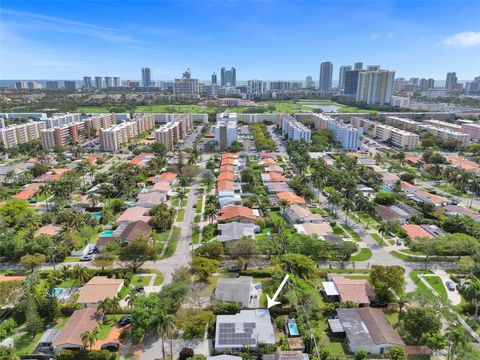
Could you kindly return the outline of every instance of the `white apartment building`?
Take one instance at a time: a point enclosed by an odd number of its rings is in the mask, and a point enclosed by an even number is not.
[[[282,124],[282,134],[289,140],[297,141],[298,140],[304,140],[309,143],[311,140],[311,130],[304,125],[297,121],[291,116],[283,117]]]
[[[62,147],[71,144],[82,144],[89,135],[87,132],[86,122],[82,121],[78,121],[70,124],[52,128],[41,130],[41,143],[43,148],[47,150],[51,150],[58,146],[58,147]]]
[[[87,137],[95,136],[98,135],[99,130],[108,128],[116,124],[116,118],[115,114],[111,113],[112,114],[101,114],[90,117],[84,120],[86,128]]]
[[[68,114],[56,115],[55,115],[49,118],[42,120],[45,124],[45,128],[48,129],[57,127],[61,127],[75,122],[79,122],[81,119],[81,114],[77,113],[66,113]]]
[[[272,122],[276,124],[280,124],[284,118],[288,116],[288,114],[279,114],[267,113],[259,114],[261,113],[257,114],[237,114],[237,117],[238,121],[242,121],[250,124],[259,122],[268,121]]]
[[[208,123],[208,114],[181,113],[154,113],[153,115],[156,124],[160,124],[165,123],[178,121],[181,118],[187,118],[189,122],[188,127],[189,129],[193,127],[193,121],[201,121],[205,124]]]
[[[13,148],[19,144],[24,143],[35,140],[40,138],[42,129],[44,128],[44,124],[41,122],[27,122],[29,123],[11,125],[7,127],[0,128],[0,143],[4,144],[6,148]]]
[[[339,121],[328,121],[328,127],[331,131],[333,140],[342,144],[343,150],[350,151],[355,151],[359,149],[361,144],[361,139],[363,135],[364,130],[362,127],[358,128],[353,127],[351,124],[345,124]]]
[[[324,129],[329,127],[329,123],[333,121],[335,121],[335,119],[328,115],[321,113],[314,113],[313,112],[312,117],[314,124],[315,129]]]
[[[395,71],[379,70],[377,71],[360,71],[359,74],[356,97],[356,101],[360,102],[364,102],[370,105],[379,105],[390,104],[391,98],[393,94],[393,84],[395,75]]]
[[[214,127],[215,139],[218,145],[219,150],[223,151],[227,149],[231,146],[232,142],[237,140],[237,123],[238,117],[236,113],[221,113],[217,115],[217,121]]]
[[[45,113],[0,113],[0,117],[4,118],[8,120],[28,119],[41,120],[46,120],[47,118],[47,114]]]
[[[376,124],[374,131],[374,138],[383,141],[389,141],[393,145],[399,148],[409,150],[415,149],[417,147],[419,140],[419,135],[413,133],[405,130],[399,129],[395,127],[387,125],[380,124]]]
[[[434,135],[437,139],[442,141],[449,140],[454,140],[458,141],[460,148],[470,144],[471,138],[470,134],[464,133],[459,132],[448,129],[444,129],[440,128],[430,125],[421,125],[420,130],[426,131]]]
[[[406,96],[392,96],[391,99],[391,103],[390,101],[391,106],[404,108],[409,107],[410,103],[410,97]]]
[[[139,134],[137,122],[127,121],[122,123],[115,125],[107,129],[101,129],[99,139],[100,137],[100,145],[102,150],[105,151],[115,152],[119,150],[123,144],[125,144],[129,142],[133,139]]]
[[[460,125],[442,121],[433,119],[428,119],[430,120],[425,120],[424,119],[423,124],[429,125],[440,128],[445,129],[447,129],[458,132],[461,132],[462,128],[462,126]]]
[[[403,130],[413,131],[417,131],[419,123],[410,119],[394,116],[386,116],[385,119],[385,123]]]
[[[173,92],[177,97],[190,98],[198,98],[200,93],[200,88],[198,79],[186,78],[182,78],[180,79],[175,79],[173,86]]]

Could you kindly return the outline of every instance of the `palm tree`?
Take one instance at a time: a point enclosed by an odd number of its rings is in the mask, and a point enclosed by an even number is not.
[[[153,323],[152,325],[155,331],[161,335],[162,341],[162,350],[163,358],[165,358],[164,337],[167,332],[175,328],[175,316],[168,314],[163,310],[155,313]]]
[[[290,204],[289,203],[286,199],[282,199],[279,201],[279,205],[282,210],[283,215],[285,212],[286,207]]]
[[[468,334],[463,326],[457,326],[449,328],[447,335],[449,351],[447,359],[454,360],[456,351],[459,345],[466,345],[468,342]]]
[[[91,331],[86,331],[81,334],[81,341],[85,348],[88,346],[90,349],[91,350],[93,345],[94,345],[98,337],[98,331],[99,333],[98,327],[96,327]]]
[[[345,212],[345,223],[348,227],[348,215],[350,211],[354,209],[355,205],[353,201],[351,199],[347,198],[344,198],[342,202],[342,208]]]
[[[399,312],[399,314],[398,322],[399,324],[403,316],[403,310],[405,307],[409,302],[409,301],[408,297],[407,297],[401,296],[403,297],[399,297],[395,302],[395,304],[398,308]]]
[[[363,211],[368,215],[366,229],[368,229],[370,221],[371,218],[375,216],[376,212],[376,208],[373,202],[371,201],[369,201],[364,204],[364,206]]]
[[[81,266],[78,264],[73,267],[73,268],[71,272],[71,276],[76,280],[76,282],[82,285],[86,282],[90,276],[90,274],[89,270],[85,267]]]
[[[464,286],[464,289],[463,294],[465,298],[473,304],[475,308],[474,319],[473,319],[475,323],[477,322],[478,318],[478,314],[480,306],[480,278],[476,277],[477,276],[473,276],[470,278],[470,282],[469,284]]]
[[[382,235],[382,242],[383,242],[385,234],[388,233],[388,232],[390,228],[389,223],[384,221],[380,221],[378,228],[378,230]]]
[[[52,192],[51,185],[49,184],[45,184],[41,186],[40,186],[38,190],[38,195],[43,196],[41,195],[45,195],[45,200],[47,211],[49,211],[49,205],[48,198],[51,196]]]
[[[131,288],[129,293],[125,299],[127,301],[127,305],[131,308],[132,308],[136,298],[138,297],[138,292],[133,288]]]
[[[113,305],[112,303],[112,299],[110,298],[105,298],[104,300],[100,300],[97,304],[97,310],[102,313],[102,318],[105,319],[106,319],[107,315],[107,313],[112,312]]]
[[[168,324],[166,331],[166,334],[167,336],[170,340],[170,358],[173,359],[173,337],[175,334],[177,329],[175,323],[175,322]]]
[[[327,196],[329,201],[331,205],[331,210],[333,213],[334,207],[340,204],[342,200],[342,196],[339,192],[335,190],[330,190]]]
[[[116,313],[120,308],[120,298],[117,296],[115,296],[111,301],[111,312],[112,312],[114,316]]]
[[[204,215],[209,219],[210,219],[211,223],[213,223],[213,220],[216,218],[217,214],[217,209],[215,207],[209,206],[205,211]]]
[[[179,179],[179,185],[183,188],[187,187],[188,185],[188,178],[183,174],[182,174]]]

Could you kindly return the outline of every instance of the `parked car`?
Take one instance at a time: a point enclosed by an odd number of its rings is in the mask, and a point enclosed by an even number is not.
[[[93,256],[91,255],[85,255],[79,258],[81,259],[78,261],[84,262],[91,261],[93,260]]]
[[[196,208],[198,206],[195,204],[193,204],[193,208]]]
[[[456,287],[455,283],[452,281],[447,281],[446,284],[447,289],[451,291],[455,291]]]
[[[402,245],[402,240],[399,238],[397,238],[396,243],[398,246]]]
[[[107,350],[113,352],[117,352],[119,349],[119,343],[113,342],[108,342],[110,343],[106,343],[101,346],[101,350]]]
[[[131,318],[129,316],[125,316],[123,317],[118,321],[118,325],[119,327],[123,327],[131,323]]]
[[[134,288],[136,292],[144,292],[145,288],[144,290],[144,286],[135,286]]]

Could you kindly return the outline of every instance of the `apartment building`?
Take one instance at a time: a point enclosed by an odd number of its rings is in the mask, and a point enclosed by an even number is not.
[[[330,127],[328,126],[330,122],[335,121],[335,119],[328,115],[322,113],[316,114],[318,113],[313,113],[312,116],[312,121],[313,119],[315,129],[324,129]]]
[[[147,132],[155,128],[155,124],[154,117],[152,114],[144,114],[135,117],[130,121],[137,124],[138,133]]]
[[[155,137],[156,141],[162,142],[166,147],[167,151],[172,151],[175,145],[180,139],[180,129],[181,125],[179,121],[170,122],[163,125],[155,131]]]
[[[5,148],[11,148],[15,147],[19,144],[24,143],[35,140],[40,138],[41,131],[44,127],[44,124],[41,122],[29,122],[22,124],[16,124],[5,127],[0,128],[0,143],[4,144]]]
[[[60,147],[65,146],[71,144],[81,144],[88,137],[86,125],[84,121],[78,121],[70,124],[52,128],[45,129],[41,131],[41,141],[42,147],[46,150],[50,150],[56,147]]]
[[[480,124],[472,123],[466,124],[468,123],[464,123],[461,127],[461,132],[467,134],[471,135],[471,139],[478,140],[480,140]]]
[[[448,140],[454,140],[458,141],[460,147],[464,147],[469,144],[470,144],[471,138],[470,134],[454,131],[449,129],[441,128],[431,125],[420,125],[419,129],[430,133],[434,135],[437,140],[445,141]]]
[[[138,123],[133,121],[125,121],[125,122],[118,124],[106,129],[100,129],[99,137],[100,141],[100,146],[103,151],[115,152],[119,150],[123,144],[125,144],[129,142],[133,139],[139,134],[138,127]]]
[[[414,149],[417,147],[419,140],[419,135],[411,132],[388,125],[378,123],[368,119],[360,117],[351,117],[351,125],[356,128],[364,128],[365,134],[380,141],[386,142],[390,142],[392,145],[402,149],[409,150]]]
[[[375,124],[374,134],[374,138],[381,141],[390,142],[392,145],[402,149],[409,150],[415,149],[417,147],[419,140],[419,135],[413,133],[408,131],[391,126],[382,124]]]
[[[300,140],[304,140],[309,143],[311,140],[311,130],[301,123],[297,121],[291,116],[285,116],[282,121],[282,134],[289,140],[294,140],[292,141]]]
[[[45,113],[0,113],[0,117],[8,120],[29,119],[39,120],[43,120],[47,119],[47,114]]]
[[[458,132],[462,132],[462,126],[460,125],[442,121],[433,119],[423,120],[423,124],[429,125],[443,129],[447,129]]]
[[[87,137],[97,136],[100,129],[105,129],[115,125],[116,121],[115,114],[111,113],[112,114],[102,114],[93,116],[88,118],[84,120],[86,128]]]
[[[242,121],[250,124],[254,123],[267,121],[272,123],[279,124],[283,119],[283,118],[289,116],[286,114],[272,114],[264,113],[262,114],[239,114],[237,115],[238,121]]]
[[[354,127],[350,124],[345,124],[339,121],[328,121],[328,127],[332,133],[332,137],[334,141],[341,143],[343,150],[350,151],[355,151],[359,149],[361,144],[361,139],[363,135],[363,127],[357,128]]]
[[[215,141],[217,142],[219,150],[223,151],[227,149],[231,146],[232,142],[237,140],[237,123],[238,117],[236,113],[221,113],[217,115],[217,121],[214,127]]]
[[[69,124],[73,123],[78,122],[81,120],[81,114],[79,113],[66,113],[68,114],[56,115],[55,115],[49,118],[42,120],[45,124],[45,128],[48,129],[58,127],[62,127]]]
[[[192,128],[194,121],[200,121],[204,123],[208,123],[208,114],[178,113],[154,113],[153,115],[156,124],[161,124],[170,122],[174,122],[186,117],[188,120],[188,129]]]
[[[412,131],[417,131],[419,123],[410,119],[398,117],[396,116],[386,116],[385,119],[385,124],[390,125],[403,130]]]

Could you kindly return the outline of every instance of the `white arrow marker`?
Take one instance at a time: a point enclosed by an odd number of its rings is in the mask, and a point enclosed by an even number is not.
[[[275,300],[277,299],[277,298],[282,289],[287,281],[289,277],[289,276],[287,273],[285,277],[282,281],[279,287],[272,298],[267,294],[267,309],[268,309],[276,305],[281,303]]]

